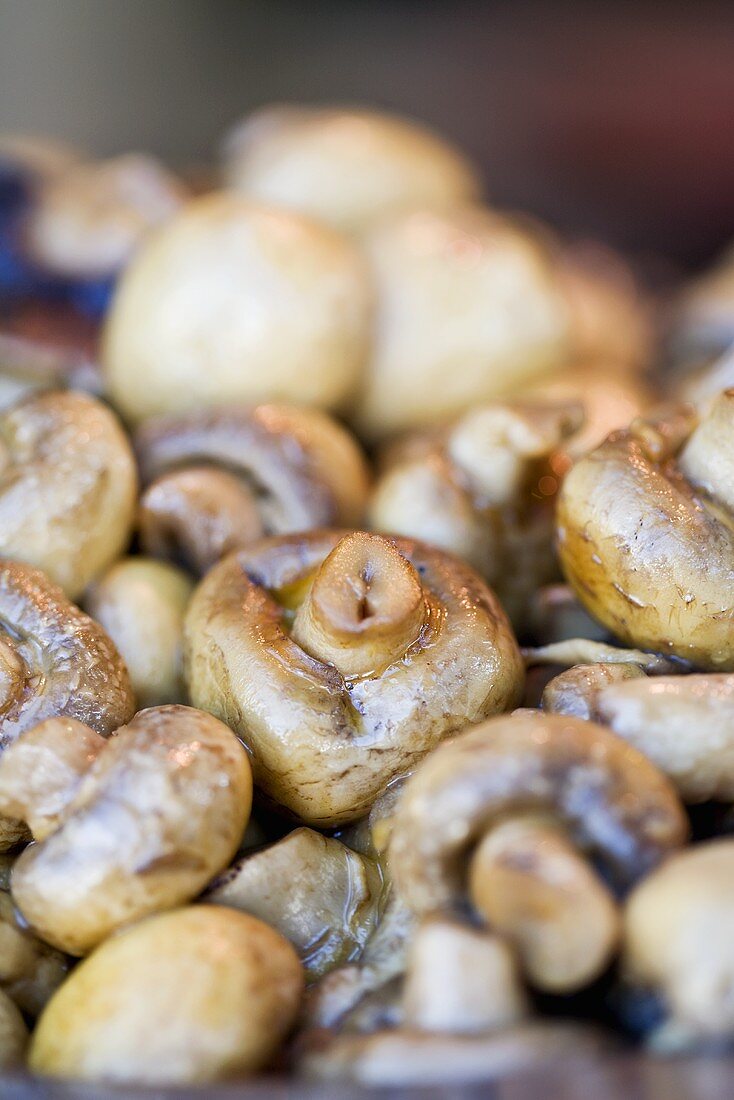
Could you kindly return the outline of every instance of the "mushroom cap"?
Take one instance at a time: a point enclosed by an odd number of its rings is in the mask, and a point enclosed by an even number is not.
[[[378,227],[364,242],[376,284],[377,308],[375,343],[355,418],[363,434],[373,438],[437,422],[482,402],[517,391],[532,379],[563,365],[568,350],[566,305],[558,289],[549,257],[536,236],[482,207],[460,207],[445,213],[423,210],[412,211]]]
[[[244,833],[251,806],[251,776],[246,754],[232,732],[212,716],[188,707],[168,706],[141,711],[109,741],[91,765],[55,831],[43,841],[24,850],[12,869],[11,884],[13,899],[29,925],[48,942],[74,955],[84,954],[119,927],[147,914],[173,907],[198,895],[206,884],[230,862]]]
[[[474,169],[458,151],[420,124],[397,116],[361,109],[271,106],[255,111],[229,133],[224,146],[224,172],[227,185],[252,198],[309,214],[343,231],[359,233],[384,216],[415,205],[446,206],[476,198],[480,188]]]
[[[47,1006],[34,1034],[28,1063],[34,1072],[94,1081],[123,1081],[153,1084],[203,1084],[254,1072],[267,1063],[294,1022],[302,994],[303,976],[296,954],[284,938],[257,919],[230,909],[199,905],[151,917],[107,941],[76,969]]]
[[[136,421],[155,414],[177,412],[236,401],[283,400],[329,408],[342,406],[355,389],[367,351],[371,309],[371,291],[364,263],[356,249],[329,228],[283,210],[259,206],[231,193],[218,193],[195,200],[142,246],[120,280],[109,312],[103,337],[103,368],[111,397],[127,418]]]
[[[131,535],[135,508],[137,479],[131,446],[114,414],[94,397],[72,391],[44,393],[28,397],[0,415],[0,556],[18,559],[40,567],[73,598],[96,576],[123,552]]]
[[[346,680],[336,667],[306,653],[289,634],[294,612],[308,599],[310,583],[346,532],[320,531],[265,540],[222,561],[202,580],[188,607],[185,632],[187,678],[192,701],[226,721],[243,738],[251,753],[256,784],[269,796],[308,823],[326,827],[363,817],[388,781],[407,770],[446,735],[468,723],[512,706],[518,701],[522,678],[520,655],[507,620],[490,590],[466,564],[417,541],[395,538],[383,540],[419,577],[427,617],[414,643],[378,675],[369,673]],[[351,573],[336,573],[333,587],[353,596]],[[377,538],[357,533],[352,537],[365,540]]]
[[[482,837],[498,820],[527,812],[548,812],[563,825],[580,848],[591,852],[620,885],[627,888],[685,841],[688,830],[687,818],[671,784],[643,755],[604,728],[577,718],[524,711],[483,722],[435,750],[406,783],[395,815],[390,850],[391,867],[399,893],[414,910],[421,913],[453,908],[465,897],[469,853]]]

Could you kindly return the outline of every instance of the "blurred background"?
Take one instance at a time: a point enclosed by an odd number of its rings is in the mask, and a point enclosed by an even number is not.
[[[497,204],[528,209],[571,233],[600,235],[642,259],[664,255],[677,267],[701,265],[734,235],[734,4],[727,0],[691,3],[617,2],[496,3],[473,0],[99,0],[0,0],[0,131],[21,130],[55,135],[101,155],[136,148],[158,153],[178,167],[212,159],[222,131],[249,109],[269,101],[358,102],[394,109],[427,121],[464,147],[484,170],[488,194]]]

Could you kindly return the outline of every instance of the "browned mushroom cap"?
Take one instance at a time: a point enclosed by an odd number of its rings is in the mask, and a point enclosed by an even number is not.
[[[7,746],[24,732],[50,716],[77,719],[103,735],[108,735],[134,713],[135,703],[126,669],[114,645],[101,627],[67,600],[60,588],[53,584],[38,570],[21,563],[0,560],[0,620],[4,628],[0,635],[0,748]]]
[[[192,598],[186,621],[186,665],[191,701],[228,722],[241,736],[252,753],[256,782],[269,796],[311,824],[332,825],[362,817],[385,786],[456,728],[512,706],[518,700],[522,679],[520,655],[505,616],[489,589],[467,565],[421,543],[365,534],[323,531],[265,541],[227,558],[206,576]]]
[[[734,668],[734,642],[730,624],[734,595],[734,535],[730,473],[734,452],[734,392],[722,394],[708,418],[691,434],[691,419],[684,416],[671,423],[638,422],[628,431],[614,434],[602,446],[575,465],[564,482],[558,509],[558,538],[560,557],[567,578],[591,613],[627,644],[679,656],[702,668],[722,671]]]
[[[246,754],[232,732],[211,716],[187,707],[169,706],[143,711],[111,738],[90,766],[73,799],[60,811],[57,829],[39,843],[26,849],[14,864],[10,885],[15,902],[30,926],[48,942],[72,954],[84,954],[118,927],[146,914],[170,908],[192,898],[232,859],[246,826],[251,804],[251,778]]]
[[[30,397],[0,415],[0,555],[25,561],[40,567],[73,598],[95,576],[123,552],[132,531],[136,492],[135,465],[130,445],[114,414],[94,398],[75,392],[54,392]]]
[[[337,524],[356,525],[362,520],[367,495],[368,475],[366,463],[353,437],[325,413],[283,405],[262,405],[193,413],[177,417],[161,417],[147,423],[137,434],[136,445],[145,483],[153,481],[142,496],[140,523],[144,547],[152,553],[168,550],[202,573],[227,552],[248,544],[264,534],[279,534]]]

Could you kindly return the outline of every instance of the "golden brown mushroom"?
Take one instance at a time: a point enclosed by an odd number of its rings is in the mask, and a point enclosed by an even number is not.
[[[132,531],[136,492],[135,463],[129,443],[113,413],[92,397],[74,392],[54,392],[29,397],[0,414],[0,556],[26,561],[43,569],[72,598],[124,551]]]
[[[304,981],[300,964],[287,940],[252,916],[221,907],[195,906],[153,916],[105,942],[73,972],[46,1008],[34,1034],[28,1063],[34,1072],[91,1081],[134,1082],[145,1084],[203,1084],[253,1073],[268,1063],[295,1021]]]
[[[476,198],[480,186],[472,167],[459,152],[419,124],[396,116],[363,109],[293,106],[267,106],[249,116],[228,134],[224,148],[224,173],[227,184],[249,197],[309,214],[341,230],[358,233],[385,216],[416,205],[445,207]]]
[[[286,400],[324,408],[340,407],[354,392],[368,349],[372,293],[363,260],[350,243],[325,226],[283,210],[260,206],[232,193],[218,193],[195,200],[143,245],[121,278],[112,303],[103,338],[103,367],[111,398],[126,417],[136,422],[153,415],[245,401]]]
[[[354,439],[326,413],[283,405],[264,405],[214,410],[152,419],[137,433],[136,446],[146,488],[140,502],[139,521],[143,546],[151,555],[176,557],[196,573],[203,573],[228,552],[247,545],[266,534],[279,534],[333,525],[357,525],[363,520],[368,484],[367,464]]]
[[[703,669],[718,671],[734,670],[734,635],[730,627],[734,604],[734,500],[732,473],[734,464],[734,391],[725,391],[698,427],[686,411],[659,422],[637,421],[629,430],[613,434],[603,445],[577,463],[565,479],[558,503],[558,548],[565,575],[588,611],[627,644],[682,658]]]
[[[29,925],[47,942],[72,954],[83,955],[117,928],[147,914],[176,906],[196,896],[231,860],[244,832],[251,807],[251,777],[246,755],[233,733],[211,716],[188,707],[170,706],[144,710],[111,738],[93,760],[71,800],[58,812],[57,827],[39,843],[26,849],[14,864],[10,881],[13,899]]]
[[[425,914],[463,909],[469,897],[477,911],[514,943],[529,979],[539,987],[558,991],[579,988],[601,972],[616,947],[617,921],[613,898],[583,854],[589,852],[622,887],[628,887],[684,842],[688,821],[669,782],[641,754],[601,727],[575,718],[527,711],[488,721],[440,747],[424,761],[406,785],[397,808],[390,847],[391,865],[398,891],[414,912]]]
[[[311,825],[330,826],[363,817],[383,788],[450,733],[470,722],[511,707],[518,699],[522,682],[520,654],[506,619],[490,590],[467,565],[419,542],[353,532],[320,531],[264,541],[221,562],[201,582],[190,603],[186,623],[186,669],[192,702],[227,721],[245,741],[252,755],[256,784],[270,797]]]

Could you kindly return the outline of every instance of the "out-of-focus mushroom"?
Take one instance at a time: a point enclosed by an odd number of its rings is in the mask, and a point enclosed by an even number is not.
[[[352,396],[364,364],[370,338],[371,292],[369,277],[359,251],[331,229],[284,210],[259,206],[229,192],[196,199],[141,247],[118,284],[104,331],[102,363],[111,398],[127,418],[138,421],[155,414],[177,412],[238,401],[285,400],[327,408],[340,407]]]
[[[38,391],[69,388],[99,395],[101,384],[97,367],[83,349],[76,349],[52,343],[41,342],[10,333],[0,332],[0,410],[4,410],[22,398]]]
[[[69,969],[70,960],[60,952],[37,938],[22,924],[8,892],[3,889],[0,893],[0,986],[28,1018],[34,1018],[38,1016],[52,995],[64,980]]]
[[[569,668],[580,665],[594,665],[598,664],[611,665],[634,666],[649,674],[656,675],[684,671],[688,668],[683,662],[668,659],[657,654],[612,645],[585,637],[569,638],[538,647],[527,647],[522,651],[527,666],[532,667],[536,665],[554,665]]]
[[[227,558],[207,574],[192,598],[186,618],[186,668],[191,701],[227,721],[245,741],[252,755],[256,783],[266,794],[310,824],[328,827],[363,817],[387,782],[403,772],[447,735],[470,722],[511,707],[518,700],[522,685],[521,659],[511,629],[492,593],[467,565],[421,543],[354,532],[322,531],[267,540]]]
[[[723,355],[697,369],[688,372],[675,384],[675,394],[678,399],[694,405],[703,416],[722,392],[734,387],[734,342]],[[734,341],[734,321],[732,335]]]
[[[313,108],[302,106],[268,106],[249,116],[229,133],[224,144],[224,173],[227,184],[251,198],[306,213],[347,232],[360,233],[383,217],[413,206],[445,207],[473,199],[480,191],[477,176],[466,159],[455,149],[421,125],[397,116],[361,109]]]
[[[734,942],[730,931],[734,918],[734,841],[727,839],[696,846],[673,856],[639,885],[629,898],[624,913],[624,971],[628,980],[645,988],[651,988],[661,994],[672,1019],[694,1038],[734,1036],[734,1004],[731,993],[734,977]]]
[[[28,1042],[28,1031],[20,1011],[16,1005],[7,994],[0,990],[0,1068],[4,1069],[22,1066]]]
[[[673,306],[669,320],[671,349],[675,359],[682,363],[697,364],[723,353],[734,341],[734,247],[730,246],[715,265],[690,282],[684,287]]]
[[[0,634],[0,748],[5,748],[22,733],[48,718],[59,717],[79,720],[104,737],[133,716],[135,703],[126,669],[114,645],[101,627],[67,600],[62,591],[38,570],[21,563],[0,560],[0,618],[4,628]]]
[[[146,488],[141,499],[139,518],[142,544],[149,553],[177,558],[197,573],[203,573],[228,552],[250,544],[261,536],[335,525],[353,526],[362,522],[368,487],[367,464],[354,438],[334,420],[322,412],[282,405],[262,405],[253,407],[230,408],[151,419],[137,434],[136,447]]]
[[[515,625],[525,625],[529,600],[537,588],[556,578],[559,569],[553,551],[554,501],[566,463],[558,452],[564,440],[580,425],[580,407],[499,402],[471,410],[443,430],[416,434],[392,449],[386,470],[377,482],[370,506],[370,525],[375,529],[420,538],[464,558],[480,572],[496,592]]]
[[[616,919],[611,895],[584,855],[589,853],[622,888],[627,888],[686,840],[687,819],[671,785],[644,756],[602,727],[574,718],[529,711],[488,721],[440,747],[423,762],[405,786],[395,816],[390,847],[391,865],[397,888],[406,903],[418,914],[457,911],[466,905],[467,889],[476,909],[513,940],[528,976],[538,986],[556,991],[579,988],[596,976],[610,958],[616,945]],[[522,828],[510,828],[512,820],[524,823]]]
[[[245,751],[230,730],[210,715],[187,707],[169,706],[143,711],[111,738],[92,761],[73,798],[59,811],[57,828],[41,842],[26,849],[15,862],[11,878],[12,897],[26,921],[47,942],[75,955],[84,954],[121,926],[150,913],[171,908],[195,897],[232,859],[246,827],[251,804],[251,776]]]
[[[729,626],[734,595],[734,489],[734,391],[724,392],[698,427],[688,409],[659,421],[636,421],[629,430],[613,434],[604,444],[575,464],[563,482],[558,508],[558,548],[565,575],[586,608],[614,634],[628,644],[682,658],[703,669],[726,671],[734,669],[734,636]]]
[[[631,680],[646,679],[646,674],[639,665],[632,663],[622,663],[598,662],[600,663],[576,665],[553,678],[545,687],[542,698],[543,709],[548,712],[571,715],[596,722],[600,722],[599,703],[601,694],[610,684]]]
[[[52,137],[37,135],[3,132],[0,136],[0,172],[13,170],[24,174],[31,182],[36,184],[54,179],[67,172],[81,161],[83,155],[77,149]]]
[[[539,648],[574,639],[583,639],[596,642],[604,642],[609,635],[585,610],[569,586],[562,584],[551,584],[538,589],[529,602],[528,611],[528,630]]]
[[[85,606],[90,615],[102,625],[112,639],[126,664],[137,701],[142,708],[185,700],[185,687],[183,677],[183,625],[185,612],[194,584],[184,572],[170,564],[140,557],[131,557],[119,561],[97,580],[85,594]]]
[[[364,242],[376,281],[377,325],[373,352],[355,418],[363,433],[374,438],[440,421],[488,400],[520,391],[530,380],[563,365],[568,353],[568,319],[566,305],[555,280],[552,264],[539,239],[491,211],[478,207],[463,207],[445,213],[416,210],[380,226]]]
[[[286,937],[296,949],[310,978],[317,977],[359,955],[377,920],[382,882],[377,866],[336,839],[327,837],[307,828],[300,828],[273,845],[240,860],[212,883],[206,895],[206,902],[229,906],[259,917]]]
[[[152,1084],[205,1084],[254,1072],[267,1064],[295,1021],[303,988],[302,969],[295,953],[283,937],[256,918],[224,907],[194,906],[151,917],[105,942],[73,972],[46,1008],[33,1036],[29,1059],[31,1070],[56,1077]]]
[[[73,392],[54,392],[29,397],[0,414],[0,556],[26,561],[43,569],[72,598],[124,551],[132,530],[136,496],[135,463],[130,445],[114,414],[93,397]]]

